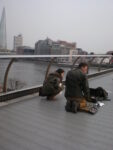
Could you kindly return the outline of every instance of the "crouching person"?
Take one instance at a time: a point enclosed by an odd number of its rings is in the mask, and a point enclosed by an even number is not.
[[[44,81],[42,89],[41,87],[39,91],[39,96],[47,96],[48,101],[49,100],[53,100],[57,94],[59,94],[63,89],[63,85],[62,81],[64,76],[64,70],[62,69],[58,69],[54,72],[49,74],[46,80]]]
[[[65,95],[67,101],[66,104],[65,109],[67,110],[65,111],[77,113],[75,112],[79,111],[85,111],[93,114],[97,112],[97,109],[95,105],[94,104],[90,105],[86,102],[89,101],[90,101],[90,93],[89,86],[86,74],[87,74],[88,70],[88,66],[87,63],[80,63],[78,68],[70,71],[68,72],[66,77],[66,81],[65,86],[66,84]]]

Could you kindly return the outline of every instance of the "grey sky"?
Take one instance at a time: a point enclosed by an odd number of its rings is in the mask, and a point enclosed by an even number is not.
[[[8,47],[12,49],[13,41],[13,36],[22,33],[24,40],[24,45],[28,45],[34,47],[35,42],[40,39],[44,39],[48,37],[54,40],[59,40],[57,39],[66,40],[72,42],[77,42],[77,46],[89,51],[94,51],[97,53],[102,53],[113,49],[113,0],[0,0],[0,16],[1,16],[2,9],[4,5],[6,9],[7,29],[7,35]]]

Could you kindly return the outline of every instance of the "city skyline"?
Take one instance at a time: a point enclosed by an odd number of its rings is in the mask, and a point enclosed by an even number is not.
[[[82,1],[72,0],[68,1],[62,0],[30,0],[29,2],[26,0],[15,1],[15,0],[10,1],[4,0],[0,0],[1,5],[0,6],[0,17],[4,6],[6,9],[7,38],[8,48],[13,49],[13,37],[18,34],[23,34],[24,44],[33,47],[38,40],[48,37],[54,40],[63,40],[71,42],[76,42],[78,47],[80,47],[85,50],[89,52],[93,51],[96,53],[104,53],[108,51],[113,49],[113,41],[112,43],[113,35],[113,29],[112,31],[113,21],[112,19],[113,15],[113,0],[104,0],[96,1],[98,0],[92,1],[88,0]]]

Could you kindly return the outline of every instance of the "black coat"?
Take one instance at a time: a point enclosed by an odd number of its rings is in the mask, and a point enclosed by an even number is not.
[[[42,90],[43,92],[42,91],[43,95],[47,96],[59,94],[58,93],[63,90],[62,78],[61,77],[57,72],[53,73],[50,73],[47,78],[46,80],[43,84]]]
[[[70,97],[74,98],[72,97],[80,98],[85,97],[88,101],[90,96],[89,92],[90,94],[89,90],[89,86],[88,82],[87,77],[80,69],[75,69],[73,70],[72,70],[67,73],[66,80],[66,84],[65,82],[66,86],[65,93],[65,97]]]

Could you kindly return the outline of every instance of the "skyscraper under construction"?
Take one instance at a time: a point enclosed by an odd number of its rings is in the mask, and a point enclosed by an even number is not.
[[[5,8],[3,8],[3,10],[0,22],[0,49],[7,49],[7,44],[6,31],[6,17]]]

